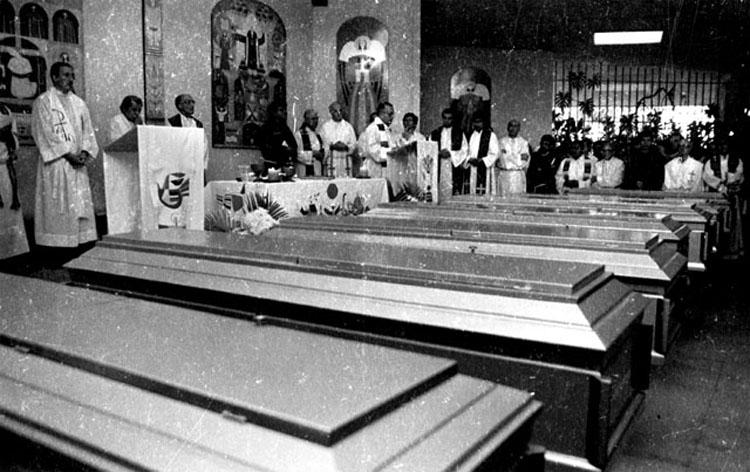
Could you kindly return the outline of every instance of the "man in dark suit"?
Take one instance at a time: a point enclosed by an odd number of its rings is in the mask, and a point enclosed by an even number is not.
[[[193,116],[195,101],[191,95],[187,94],[180,94],[175,99],[175,105],[179,113],[167,119],[169,125],[173,127],[199,128],[203,128],[203,123]],[[209,149],[207,136],[204,135],[205,141],[204,170],[208,168]],[[207,177],[204,172],[204,186],[207,182]]]
[[[175,99],[175,106],[179,112],[179,113],[173,116],[168,119],[169,124],[174,127],[194,127],[203,128],[203,123],[193,116],[195,101],[191,95],[187,94],[180,94]]]

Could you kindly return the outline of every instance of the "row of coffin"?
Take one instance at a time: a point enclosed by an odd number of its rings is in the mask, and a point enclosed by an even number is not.
[[[401,470],[471,469],[488,460],[517,464],[525,438],[541,401],[546,406],[535,427],[534,441],[546,447],[547,469],[603,470],[621,435],[637,411],[648,385],[650,362],[662,359],[679,324],[680,306],[689,269],[702,272],[721,244],[721,219],[727,203],[722,198],[655,194],[610,197],[526,198],[515,200],[454,200],[440,206],[384,205],[362,217],[311,217],[284,221],[280,228],[259,237],[174,230],[111,236],[69,265],[77,282],[212,310],[232,317],[215,317],[255,334],[243,343],[232,341],[226,353],[206,349],[223,338],[212,326],[199,335],[209,346],[186,344],[192,356],[178,355],[152,376],[134,369],[137,387],[191,403],[261,427],[330,448],[321,470],[361,470],[412,464]],[[399,454],[367,452],[373,464],[362,463],[362,436],[379,445],[388,418],[409,399],[424,400],[433,390],[451,385],[455,378],[501,390],[497,383],[532,392],[536,400],[510,389],[498,395],[517,400],[514,405],[490,415],[495,424],[482,434],[469,428],[464,439],[447,440],[466,448],[447,448],[423,433],[424,444],[398,431],[384,437]],[[292,329],[295,337],[324,336],[336,343],[410,351],[417,361],[365,356],[338,346],[326,356],[305,347],[306,356],[288,354],[289,344],[267,333]],[[206,379],[194,377],[160,378],[189,360],[191,371],[204,372],[244,365],[228,379],[266,377],[262,382],[287,382],[270,390],[218,392],[209,387],[228,383],[224,377]],[[149,346],[160,339],[151,326],[131,325],[127,333]],[[357,374],[357,384],[324,362],[333,353]],[[345,385],[361,395],[339,412],[341,393],[325,390]],[[122,368],[96,364],[89,371],[120,381]],[[451,365],[442,371],[419,368],[424,355]],[[252,358],[271,345],[284,363]],[[386,393],[370,391],[380,374],[394,382]],[[173,307],[148,310],[175,317],[186,316]],[[259,470],[296,470],[280,461],[277,467],[264,462]],[[324,384],[293,383],[311,374]],[[303,452],[286,457],[298,469]],[[80,354],[81,359],[99,359],[94,352]],[[514,438],[503,450],[499,437]],[[148,353],[151,362],[168,354]],[[461,407],[470,422],[473,408]],[[434,415],[435,424],[454,424]],[[449,432],[433,428],[445,440]],[[412,449],[421,451],[411,463]],[[395,425],[414,421],[392,419]],[[81,368],[77,360],[65,365]]]

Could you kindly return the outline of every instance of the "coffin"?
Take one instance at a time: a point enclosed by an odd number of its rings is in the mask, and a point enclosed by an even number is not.
[[[690,230],[687,225],[679,222],[669,215],[662,215],[650,217],[627,215],[614,211],[604,213],[593,210],[580,209],[560,210],[554,207],[540,206],[527,206],[511,209],[490,207],[485,204],[452,204],[436,206],[413,203],[391,202],[369,212],[367,216],[371,218],[398,218],[402,219],[425,218],[440,218],[448,221],[489,222],[499,222],[524,225],[551,225],[575,228],[580,228],[581,234],[594,228],[610,230],[625,230],[642,233],[643,237],[649,239],[654,236],[666,242],[669,247],[686,256],[689,254]]]
[[[168,229],[155,232],[106,237],[95,248],[68,264],[77,283],[91,284],[194,305],[218,306],[235,315],[273,319],[290,326],[303,326],[330,334],[455,359],[461,373],[534,392],[546,409],[537,426],[537,441],[548,449],[547,464],[585,470],[602,468],[641,402],[648,379],[651,333],[641,322],[649,302],[597,265],[399,247],[383,244],[366,245],[340,241],[334,243],[292,238],[274,238]]]
[[[472,253],[527,257],[545,260],[573,262],[582,261],[604,265],[607,270],[642,294],[654,299],[653,313],[646,317],[655,327],[652,361],[661,363],[670,341],[674,338],[680,325],[677,307],[685,294],[687,259],[669,242],[648,231],[572,225],[548,221],[543,223],[495,221],[478,214],[476,219],[465,219],[432,217],[440,214],[440,210],[425,212],[415,209],[395,212],[397,216],[388,219],[388,211],[379,211],[376,217],[306,217],[285,220],[279,229],[267,233],[268,237],[294,237],[306,239],[346,241],[367,245],[375,243],[448,251],[466,254]]]
[[[501,470],[515,470],[526,451],[533,423],[541,406],[529,393],[459,374],[455,361],[285,327],[270,320],[260,323],[1,274],[3,288],[0,319],[0,437],[4,439],[6,465],[39,464],[39,453],[58,468],[62,462],[77,471],[89,466],[98,470],[232,471]]]
[[[705,266],[710,254],[709,248],[712,242],[707,237],[715,232],[708,226],[712,223],[704,217],[693,211],[654,211],[649,209],[604,207],[584,204],[578,201],[558,201],[551,199],[537,202],[517,200],[509,201],[491,200],[458,196],[448,202],[449,205],[455,205],[462,207],[479,205],[485,208],[491,208],[495,210],[525,214],[547,214],[584,216],[591,219],[608,220],[626,218],[653,220],[661,220],[668,215],[678,222],[686,225],[690,230],[689,239],[688,266],[690,270],[701,272],[705,271]]]
[[[563,197],[553,197],[593,203],[610,207],[622,207],[637,208],[650,211],[669,212],[679,219],[692,223],[694,229],[703,222],[694,219],[693,211],[705,218],[706,244],[706,259],[724,255],[726,248],[726,241],[732,232],[737,230],[733,227],[733,221],[730,217],[731,205],[726,196],[715,192],[671,192],[637,191],[610,189],[604,193],[583,189],[576,189]]]

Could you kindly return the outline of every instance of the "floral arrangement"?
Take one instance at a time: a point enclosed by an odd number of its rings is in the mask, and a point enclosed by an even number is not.
[[[213,231],[261,234],[279,224],[278,222],[289,217],[288,213],[281,204],[271,199],[268,193],[263,194],[256,192],[246,194],[244,186],[240,194],[232,193],[216,196],[219,203],[218,208],[206,214],[204,221],[204,228],[208,231]]]

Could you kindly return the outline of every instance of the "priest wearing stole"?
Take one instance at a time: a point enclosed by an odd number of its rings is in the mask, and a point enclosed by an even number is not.
[[[566,192],[570,188],[589,188],[596,179],[596,159],[591,157],[586,153],[582,142],[578,141],[570,143],[570,153],[562,160],[555,176],[557,191],[562,194]]]
[[[87,106],[72,90],[75,76],[72,66],[68,63],[56,62],[51,67],[52,88],[42,94],[34,101],[32,115],[32,133],[39,151],[36,191],[35,226],[36,243],[42,246],[74,248],[81,244],[97,239],[92,199],[87,168],[99,151]]]
[[[479,194],[491,193],[492,183],[492,176],[488,169],[492,169],[498,159],[499,153],[499,145],[498,140],[494,132],[489,128],[485,126],[484,118],[476,114],[472,120],[473,130],[469,140],[469,147],[468,164],[472,166],[470,181],[471,192],[475,192]]]
[[[363,148],[361,152],[365,160],[363,167],[365,168],[368,176],[374,178],[387,178],[387,172],[388,158],[396,146],[389,127],[392,122],[394,114],[394,109],[392,104],[388,102],[381,102],[377,108],[377,114],[374,119],[365,130],[360,138],[362,143]]]
[[[324,146],[321,137],[316,131],[319,121],[318,114],[312,109],[308,109],[304,111],[303,119],[303,123],[298,131],[295,132],[295,139],[298,151],[296,166],[296,174],[299,177],[314,176],[319,176],[323,175],[322,166],[324,155]]]
[[[437,142],[439,151],[438,155],[440,160],[438,168],[440,193],[441,201],[461,191],[465,166],[468,158],[468,142],[460,127],[454,125],[454,116],[451,108],[445,108],[442,112],[442,126],[434,130],[430,135],[430,140]]]

